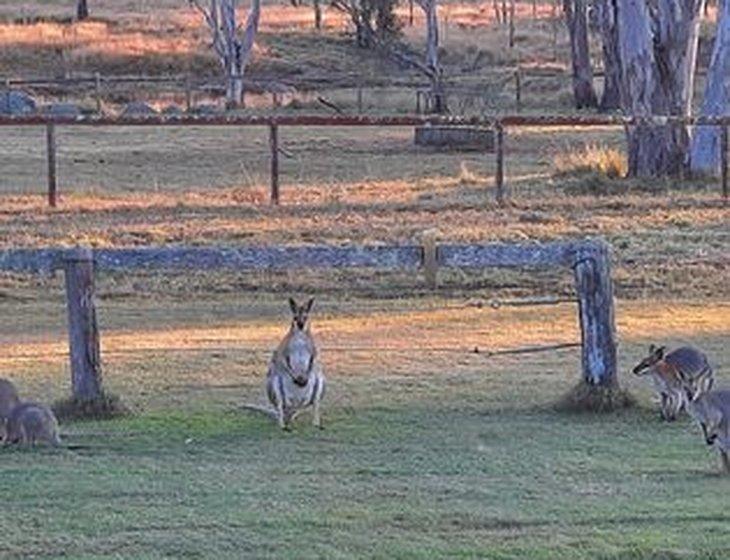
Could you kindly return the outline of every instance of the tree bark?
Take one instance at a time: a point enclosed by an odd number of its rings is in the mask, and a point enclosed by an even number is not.
[[[701,112],[702,116],[715,116],[730,115],[730,0],[723,0],[718,18],[717,31],[707,78]],[[691,169],[693,173],[716,175],[720,173],[720,144],[720,131],[718,127],[697,127],[692,139],[691,152]]]
[[[88,9],[87,0],[77,0],[76,13],[77,11],[77,20],[81,21],[86,19],[89,17],[89,13]]]
[[[575,103],[577,109],[597,107],[597,100],[593,85],[593,78],[588,40],[587,6],[584,0],[564,0],[564,10],[570,38],[573,86]]]
[[[443,85],[443,71],[440,64],[439,57],[439,34],[437,12],[438,0],[419,0],[419,4],[423,10],[426,18],[426,27],[427,31],[426,44],[426,55],[425,60],[431,82],[431,102],[430,111],[439,114],[447,113],[447,105]]]
[[[619,0],[617,4],[622,85],[622,103],[625,113],[631,116],[673,115],[684,116],[691,105],[691,81],[696,62],[697,21],[705,0],[659,0],[653,19],[645,0]],[[688,139],[687,126],[677,124],[665,125],[642,124],[627,128],[629,156],[628,175],[640,177],[679,176],[686,170]]]
[[[617,0],[602,0],[597,5],[599,12],[600,29],[602,40],[602,50],[604,70],[604,85],[599,105],[600,111],[611,111],[621,108],[621,66],[617,20]]]

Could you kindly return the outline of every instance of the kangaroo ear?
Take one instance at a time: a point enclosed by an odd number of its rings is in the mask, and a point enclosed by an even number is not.
[[[656,352],[657,348],[653,343],[649,345],[649,353],[652,355]]]
[[[296,301],[291,297],[290,296],[288,300],[291,312],[296,315],[298,310],[298,307]]]
[[[313,297],[309,299],[305,307],[305,311],[308,313],[310,312],[313,306],[315,299],[314,297]]]
[[[664,355],[666,348],[665,346],[661,346],[661,347],[655,349],[655,353],[657,357],[657,358],[661,359],[665,356]]]

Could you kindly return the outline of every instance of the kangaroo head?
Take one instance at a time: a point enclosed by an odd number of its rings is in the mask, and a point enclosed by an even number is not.
[[[633,369],[633,373],[637,375],[646,375],[652,368],[663,360],[666,349],[665,345],[657,347],[652,343],[649,348],[649,355],[639,362]]]
[[[294,299],[290,297],[289,302],[290,308],[293,316],[292,323],[292,329],[304,330],[308,325],[308,318],[314,302],[314,298],[309,298],[306,304],[300,306]]]

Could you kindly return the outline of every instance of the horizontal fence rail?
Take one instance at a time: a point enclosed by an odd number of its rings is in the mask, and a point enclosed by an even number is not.
[[[372,268],[388,270],[408,270],[425,266],[425,248],[419,245],[387,246],[318,246],[257,247],[174,247],[170,246],[89,250],[97,270],[203,270],[220,269],[244,271],[297,269],[360,268]],[[579,260],[597,255],[605,250],[602,242],[595,241],[520,244],[498,243],[480,245],[454,244],[435,245],[435,266],[441,268],[466,268],[513,267],[540,268],[560,266],[572,266]],[[47,273],[63,267],[65,261],[75,256],[80,249],[16,249],[0,250],[0,270],[16,272]]]
[[[72,116],[34,114],[18,116],[0,116],[0,127],[45,126],[47,141],[48,191],[49,205],[53,207],[57,204],[56,141],[54,126],[133,126],[149,127],[172,126],[260,126],[269,128],[269,147],[271,158],[270,184],[272,204],[279,204],[280,190],[278,157],[280,150],[280,128],[285,126],[298,127],[351,127],[364,126],[368,127],[455,126],[493,128],[496,132],[496,147],[495,196],[498,203],[503,204],[507,198],[505,172],[506,128],[527,127],[579,127],[656,125],[712,126],[721,128],[721,148],[720,176],[723,198],[728,198],[728,170],[727,129],[730,124],[730,116],[705,116],[683,117],[676,116],[554,115],[539,116],[511,115],[487,117],[403,115],[383,116],[345,115],[269,115],[263,116],[236,114],[204,115],[129,115],[125,116],[93,115]]]
[[[509,115],[488,117],[472,116],[386,115],[382,116],[350,115],[250,115],[240,114],[194,115],[183,114],[173,115],[84,115],[76,116],[33,114],[29,115],[0,115],[0,126],[29,126],[50,124],[84,126],[304,126],[405,126],[428,125],[475,126],[494,127],[497,123],[505,127],[554,126],[586,127],[601,126],[623,126],[684,124],[690,126],[730,126],[730,116],[696,116],[688,117],[676,116],[564,115]]]

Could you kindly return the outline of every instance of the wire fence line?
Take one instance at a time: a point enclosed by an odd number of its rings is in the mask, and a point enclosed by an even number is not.
[[[581,347],[581,342],[570,342],[545,345],[537,345],[512,348],[492,349],[478,346],[468,347],[429,346],[409,347],[367,346],[360,345],[350,346],[319,346],[320,351],[336,353],[373,353],[406,354],[421,353],[444,354],[477,355],[487,358],[506,355],[516,355],[565,350]],[[110,350],[103,350],[104,356],[114,356],[143,355],[154,353],[219,353],[230,352],[254,354],[270,354],[276,349],[272,347],[255,347],[239,345],[226,345],[224,346],[130,348]],[[68,351],[29,354],[5,354],[1,360],[20,361],[40,361],[59,358],[64,359],[70,355]]]

